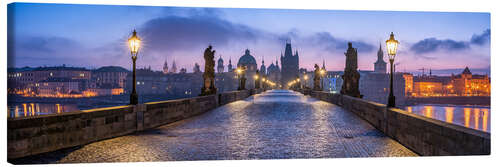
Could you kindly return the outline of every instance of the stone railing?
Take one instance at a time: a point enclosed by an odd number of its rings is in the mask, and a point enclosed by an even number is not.
[[[396,108],[387,108],[386,105],[344,95],[325,92],[309,91],[300,91],[302,93],[318,99],[338,105],[364,119],[376,128],[397,141],[406,147],[421,155],[427,156],[444,155],[490,155],[490,133],[472,129],[457,125],[452,124],[418,115]]]
[[[147,129],[153,128],[204,113],[225,104],[246,98],[254,94],[260,93],[262,90],[248,90],[228,92],[213,95],[182,99],[154,102],[143,104],[102,108],[65,113],[54,115],[50,115],[21,118],[9,118],[7,127],[8,149],[8,159],[16,158],[48,152],[70,147],[82,145],[101,140],[120,136]]]

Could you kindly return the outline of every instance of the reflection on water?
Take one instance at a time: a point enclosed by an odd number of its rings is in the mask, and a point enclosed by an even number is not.
[[[483,131],[490,132],[490,107],[472,106],[449,106],[427,105],[418,105],[414,106],[410,106],[406,107],[406,111],[416,114],[435,119],[444,121],[446,122],[464,126],[470,128]]]
[[[65,112],[78,111],[77,105],[75,104],[66,104],[40,103],[21,103],[17,104],[9,104],[8,107],[8,116],[12,118],[21,117],[26,117],[40,115],[55,114],[59,114]]]

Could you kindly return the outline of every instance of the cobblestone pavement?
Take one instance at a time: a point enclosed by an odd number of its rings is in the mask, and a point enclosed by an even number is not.
[[[14,163],[68,163],[101,162],[164,161],[181,160],[219,160],[313,158],[362,157],[407,156],[417,156],[413,152],[386,136],[352,113],[344,110],[338,106],[311,98],[298,93],[284,90],[273,90],[231,103],[201,115],[154,129],[125,136],[101,141],[82,146],[15,160]]]

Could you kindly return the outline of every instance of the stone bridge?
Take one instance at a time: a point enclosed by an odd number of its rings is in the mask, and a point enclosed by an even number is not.
[[[446,124],[436,124],[435,120],[422,120],[419,116],[414,120],[407,115],[392,114],[396,118],[390,120],[392,109],[387,109],[383,105],[335,94],[320,92],[304,92],[300,93],[288,90],[271,90],[261,93],[254,90],[237,92],[194,98],[152,103],[136,106],[128,106],[100,111],[90,111],[77,114],[37,118],[13,119],[8,121],[8,150],[9,162],[17,164],[99,162],[173,161],[178,160],[225,160],[258,159],[321,158],[352,157],[370,157],[436,155],[479,155],[489,154],[490,134]],[[428,126],[433,128],[412,130],[412,126]],[[412,133],[393,129],[397,126]],[[403,120],[410,125],[394,122]]]

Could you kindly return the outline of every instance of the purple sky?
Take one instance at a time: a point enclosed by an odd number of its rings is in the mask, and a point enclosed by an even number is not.
[[[380,42],[385,53],[384,42],[392,31],[401,43],[396,60],[398,71],[416,71],[421,68],[444,69],[462,69],[466,66],[475,69],[490,70],[490,13],[413,12],[355,11],[321,10],[246,9],[157,7],[131,6],[77,5],[16,3],[8,6],[8,55],[10,67],[67,65],[95,68],[110,65],[122,66],[131,69],[131,62],[126,40],[130,35],[132,30],[136,28],[144,44],[139,53],[138,67],[150,66],[159,71],[166,59],[170,65],[175,58],[178,68],[185,67],[191,72],[195,62],[201,64],[203,69],[203,50],[211,43],[215,49],[217,56],[221,55],[226,66],[230,57],[234,66],[247,47],[251,53],[257,60],[259,67],[263,58],[266,65],[273,63],[283,50],[285,40],[291,39],[293,51],[298,50],[300,58],[300,66],[311,70],[315,63],[321,64],[324,58],[328,70],[343,70],[345,58],[344,54],[348,41],[352,41],[354,47],[358,48],[359,66],[360,70],[372,70]]]

